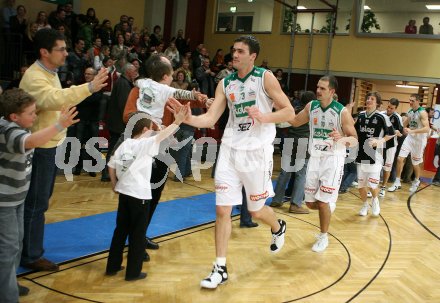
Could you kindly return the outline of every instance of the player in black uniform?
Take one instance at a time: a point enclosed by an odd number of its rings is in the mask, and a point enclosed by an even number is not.
[[[396,135],[393,139],[386,142],[386,150],[384,154],[384,161],[383,172],[382,185],[379,193],[379,197],[385,197],[386,189],[386,185],[389,179],[392,168],[394,164],[395,157],[398,146],[402,144],[403,140],[398,141],[398,137],[402,137],[403,125],[402,118],[396,111],[399,104],[399,100],[395,98],[391,98],[388,103],[387,110],[384,112],[388,117],[394,129]]]
[[[355,124],[355,128],[357,132],[359,145],[359,149],[356,161],[358,168],[358,186],[363,205],[359,213],[362,216],[367,216],[369,209],[369,205],[367,201],[367,191],[369,187],[372,195],[372,215],[377,217],[380,213],[380,209],[378,195],[378,187],[380,180],[380,172],[382,168],[383,160],[382,150],[386,142],[394,136],[394,130],[387,116],[379,112],[377,109],[381,104],[381,95],[377,92],[369,92],[366,97],[366,110],[360,113]]]

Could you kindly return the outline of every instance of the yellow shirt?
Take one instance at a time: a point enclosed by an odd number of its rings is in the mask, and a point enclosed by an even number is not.
[[[36,61],[25,73],[20,83],[19,87],[31,95],[36,99],[37,118],[31,130],[33,132],[43,129],[54,124],[58,121],[61,110],[63,106],[71,107],[81,102],[91,94],[88,87],[88,83],[63,89],[57,73],[48,70],[43,67],[40,62]],[[64,139],[66,135],[66,131],[64,130],[51,139],[49,142],[41,146],[41,148],[49,148],[56,147],[60,141]]]

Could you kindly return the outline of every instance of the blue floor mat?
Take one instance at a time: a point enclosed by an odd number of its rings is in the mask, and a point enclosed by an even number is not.
[[[57,263],[61,263],[84,257],[108,250],[110,246],[111,240],[115,226],[116,211],[48,224],[46,224],[44,241],[45,253],[46,258]],[[196,226],[215,221],[215,193],[210,193],[159,203],[154,215],[148,231],[148,236],[152,238],[172,233]],[[31,271],[20,267],[17,273],[21,274]],[[233,215],[239,214],[239,210],[233,207]]]

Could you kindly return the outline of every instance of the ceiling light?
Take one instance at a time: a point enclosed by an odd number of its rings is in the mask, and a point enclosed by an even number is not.
[[[368,5],[364,5],[364,10],[371,10],[371,9]]]
[[[238,7],[232,6],[231,5],[230,10],[233,14],[234,13],[236,12],[237,8]]]
[[[426,5],[426,8],[429,10],[440,10],[440,5]]]
[[[304,6],[297,6],[297,9],[300,10],[305,10],[308,9]]]
[[[248,0],[249,3],[253,2],[253,0]]]
[[[396,87],[403,88],[412,88],[417,89],[420,87],[418,86],[403,84],[397,84]]]

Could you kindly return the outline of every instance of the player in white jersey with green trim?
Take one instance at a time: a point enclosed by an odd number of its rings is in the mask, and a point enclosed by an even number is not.
[[[255,67],[254,63],[260,49],[259,42],[252,36],[242,36],[235,40],[233,48],[233,66],[237,71],[221,81],[217,87],[214,100],[207,113],[199,116],[190,116],[184,123],[197,127],[211,127],[220,117],[227,104],[230,110],[229,119],[222,140],[215,175],[216,197],[216,226],[215,230],[216,248],[216,260],[212,271],[206,278],[201,281],[201,288],[214,288],[227,281],[226,257],[228,241],[231,234],[231,212],[233,206],[242,204],[242,187],[244,186],[247,196],[247,205],[252,217],[260,220],[271,227],[272,241],[270,247],[272,254],[277,252],[283,247],[286,222],[277,219],[272,209],[265,205],[266,198],[274,195],[271,180],[273,157],[273,142],[275,138],[275,123],[288,121],[295,116],[294,111],[287,97],[283,92],[278,81],[271,72]],[[177,101],[171,99],[169,106],[175,110],[181,106]]]
[[[347,146],[353,147],[357,145],[357,135],[351,115],[344,106],[333,99],[337,86],[337,79],[333,76],[329,75],[321,78],[317,85],[317,99],[307,104],[305,108],[294,119],[288,122],[295,127],[299,126],[308,122],[310,126],[310,132],[309,145],[310,157],[307,168],[305,190],[305,201],[308,208],[319,210],[320,226],[320,233],[317,238],[317,242],[313,245],[312,250],[316,252],[322,252],[328,247],[328,237],[327,233],[329,228],[331,215],[336,206],[336,201],[338,197],[338,192],[342,177],[346,151]]]
[[[428,115],[423,107],[420,106],[421,97],[417,94],[411,94],[409,101],[411,107],[406,118],[403,123],[404,128],[402,133],[407,136],[404,141],[401,148],[397,159],[396,172],[396,179],[393,185],[388,190],[389,192],[393,192],[401,188],[401,181],[400,179],[404,162],[408,155],[411,154],[411,159],[414,170],[415,178],[410,188],[410,192],[415,192],[420,184],[420,180],[419,180],[421,169],[420,164],[423,163],[423,156],[427,141],[427,136],[430,130]]]

